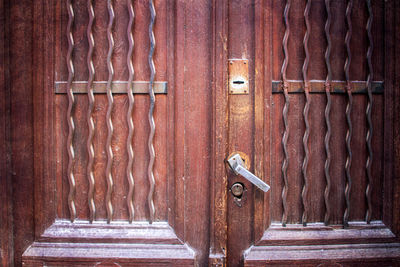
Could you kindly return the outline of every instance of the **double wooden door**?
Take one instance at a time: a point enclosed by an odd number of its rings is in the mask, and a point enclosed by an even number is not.
[[[296,1],[228,0],[165,1],[153,0],[64,0],[62,1],[7,2],[10,40],[10,128],[12,159],[10,165],[15,173],[2,186],[9,205],[2,210],[5,227],[14,234],[2,234],[2,263],[30,266],[256,266],[262,265],[345,266],[355,264],[393,266],[400,263],[399,228],[399,182],[396,175],[396,117],[393,112],[396,83],[395,70],[395,13],[400,8],[393,1],[331,0]],[[227,159],[238,153],[245,168],[270,186],[270,191],[264,192],[230,168]],[[16,112],[22,101],[24,114]]]

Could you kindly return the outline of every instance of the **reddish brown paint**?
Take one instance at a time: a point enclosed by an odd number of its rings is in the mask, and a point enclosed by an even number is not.
[[[65,34],[67,16],[63,3],[48,1],[25,2],[1,1],[2,38],[0,44],[4,51],[1,56],[0,82],[6,86],[1,93],[1,194],[3,203],[1,211],[1,234],[2,264],[20,266],[23,252],[25,263],[29,266],[78,264],[108,266],[177,265],[222,266],[279,264],[311,266],[322,264],[350,265],[399,264],[398,236],[400,232],[399,205],[399,121],[396,103],[400,101],[399,86],[399,30],[400,4],[395,1],[373,1],[375,21],[373,32],[375,47],[373,57],[375,79],[385,81],[385,93],[374,95],[373,120],[374,127],[373,198],[373,219],[384,221],[368,225],[354,222],[351,229],[341,230],[344,208],[345,117],[345,95],[332,95],[331,174],[333,181],[330,201],[333,208],[329,227],[321,226],[324,215],[323,191],[325,187],[323,168],[325,158],[323,140],[326,128],[323,115],[326,102],[324,95],[311,93],[310,126],[310,193],[307,200],[311,205],[307,231],[299,226],[302,212],[301,197],[304,123],[303,118],[304,94],[291,93],[289,115],[291,133],[289,139],[289,226],[285,228],[280,227],[281,211],[282,115],[283,95],[272,93],[272,80],[280,80],[280,69],[283,57],[282,48],[284,1],[227,1],[210,0],[192,1],[156,1],[157,18],[155,30],[157,46],[155,55],[156,79],[168,81],[169,94],[156,96],[156,135],[154,141],[157,156],[154,169],[156,180],[156,221],[164,221],[148,228],[151,234],[142,237],[141,223],[108,225],[70,225],[61,219],[69,218],[67,202],[68,186],[66,175],[67,154],[65,148],[67,129],[65,118],[67,103],[65,95],[54,95],[54,81],[67,79],[65,56],[67,45]],[[148,157],[146,141],[149,129],[146,118],[149,104],[147,95],[135,95],[134,115],[135,133],[133,142],[135,153],[135,219],[142,222],[150,217],[145,203],[149,184],[146,176]],[[354,95],[353,124],[355,125],[352,146],[355,153],[352,170],[353,182],[351,220],[363,220],[366,207],[364,193],[365,189],[366,127],[365,116],[366,96]],[[126,220],[128,215],[125,200],[127,183],[124,175],[127,159],[125,144],[127,129],[125,117],[127,107],[125,95],[116,95],[115,100],[113,145],[115,160],[113,171],[116,184],[113,197],[116,220]],[[86,165],[86,122],[87,100],[86,95],[78,95],[75,116],[77,128],[75,142],[77,157],[76,174],[78,219],[88,219]],[[106,141],[105,120],[107,101],[104,95],[96,95],[94,117],[97,130],[94,139],[97,219],[105,219],[104,195],[106,191],[104,146]],[[326,44],[322,26],[325,18],[324,1],[313,1],[310,15],[311,31],[309,46],[311,51],[309,78],[323,80],[325,75],[324,54]],[[148,1],[135,1],[134,62],[135,80],[148,80]],[[368,44],[365,33],[366,13],[364,1],[356,0],[353,18],[354,35],[351,44],[354,55],[350,73],[353,80],[365,80],[367,72],[365,54]],[[302,43],[305,29],[303,15],[305,2],[293,1],[291,16],[292,33],[289,40],[290,61],[288,71],[288,79],[301,79],[301,68],[304,58]],[[343,80],[344,48],[344,17],[345,1],[332,1],[332,57],[333,79]],[[126,58],[127,44],[124,27],[128,18],[125,1],[115,0],[115,44],[117,48],[114,55],[115,79],[127,80]],[[251,159],[251,170],[271,185],[271,191],[266,194],[260,192],[243,179],[227,172],[224,160],[234,150],[244,151]],[[86,80],[88,75],[85,62],[87,50],[86,35],[87,18],[86,1],[78,0],[73,2],[77,18],[73,37],[77,40],[75,56],[77,80]],[[108,47],[105,32],[107,13],[105,2],[95,1],[96,20],[94,26],[96,80],[106,80],[108,71],[104,62]],[[243,57],[249,59],[250,94],[229,96],[227,90],[227,59]],[[243,182],[247,188],[246,199],[241,207],[235,206],[228,186],[237,181]],[[79,243],[89,243],[93,254],[79,254]],[[329,254],[317,255],[318,250],[331,247]],[[79,231],[95,235],[85,239],[78,235]],[[114,243],[107,249],[100,243]],[[26,250],[35,241],[33,248]]]

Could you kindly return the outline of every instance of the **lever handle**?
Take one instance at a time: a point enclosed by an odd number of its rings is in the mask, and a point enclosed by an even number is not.
[[[233,154],[227,161],[230,167],[236,175],[240,174],[242,176],[252,183],[260,189],[265,192],[267,192],[270,188],[270,186],[263,181],[248,170],[247,169],[242,159],[239,154]]]

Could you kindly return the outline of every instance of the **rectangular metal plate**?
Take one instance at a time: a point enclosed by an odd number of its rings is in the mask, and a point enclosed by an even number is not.
[[[248,80],[249,75],[248,70],[249,70],[248,65],[248,60],[246,59],[229,59],[228,61],[229,69],[228,67],[229,73],[229,94],[249,94],[249,84]]]
[[[133,81],[132,84],[132,89],[134,94],[147,94],[149,91],[149,81]],[[127,87],[127,81],[112,81],[112,90],[113,94],[126,93]],[[77,93],[78,94],[83,93],[87,93],[87,81],[74,81],[72,84],[72,89],[73,93]],[[155,94],[167,94],[167,82],[162,81],[160,82],[154,82],[153,89]],[[107,81],[94,81],[93,84],[93,90],[95,94],[102,93],[106,93]],[[63,81],[55,81],[55,92],[58,94],[65,94],[67,90],[67,82]]]
[[[288,93],[304,93],[304,82],[297,80],[288,80]],[[367,94],[367,86],[365,81],[351,81],[351,90],[353,94]],[[331,81],[331,93],[336,94],[346,94],[346,81]],[[319,80],[311,80],[309,84],[310,84],[310,93],[325,93],[325,81]],[[371,87],[372,85],[372,93],[377,94],[382,94],[384,91],[384,85],[383,81],[373,81]],[[282,86],[282,81],[272,81],[272,93],[283,93]]]

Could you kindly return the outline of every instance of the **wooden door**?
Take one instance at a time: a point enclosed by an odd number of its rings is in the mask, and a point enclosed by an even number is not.
[[[181,12],[183,3],[171,1],[68,1],[37,1],[32,7],[34,38],[33,56],[34,66],[33,120],[34,126],[34,223],[26,226],[26,232],[35,231],[30,244],[17,251],[16,261],[26,266],[193,266],[197,262],[205,262],[205,256],[195,252],[191,246],[206,248],[208,219],[202,210],[208,211],[209,202],[205,198],[208,176],[198,179],[197,169],[206,170],[208,162],[200,159],[207,157],[207,142],[210,130],[205,123],[207,118],[203,116],[192,129],[192,137],[187,130],[184,137],[192,139],[195,134],[200,134],[197,143],[186,149],[192,156],[184,162],[199,162],[187,168],[183,163],[183,131],[176,122],[181,108],[185,108],[185,118],[193,120],[200,111],[204,113],[205,105],[200,106],[198,111],[183,106],[183,86],[179,84],[181,72],[174,72],[175,67],[183,69],[175,55],[181,42],[174,41],[184,35],[176,31],[175,12]],[[195,92],[190,97],[200,104],[209,93]],[[205,70],[209,64],[207,59],[197,61],[200,69]],[[206,87],[209,80],[202,74],[196,78]],[[198,228],[194,231],[187,230],[188,225]]]
[[[391,85],[390,49],[388,31],[391,24],[388,12],[391,6],[379,1],[224,1],[218,2],[216,25],[217,37],[224,41],[220,48],[217,43],[215,72],[216,77],[214,118],[215,202],[214,212],[215,220],[228,223],[215,229],[211,251],[225,256],[227,266],[299,265],[310,266],[377,265],[398,265],[399,244],[395,242],[398,225],[393,204],[398,200],[391,199],[393,181],[389,170],[391,162],[387,155],[391,153],[391,123],[390,119]],[[266,194],[240,176],[236,175],[223,164],[223,159],[235,152],[241,153],[249,169],[272,187]],[[233,83],[247,77],[243,72],[248,73],[248,88],[238,92]],[[235,198],[235,182],[244,187],[243,195]],[[249,66],[238,71],[237,64]]]
[[[3,149],[1,190],[3,204],[1,212],[1,256],[3,266],[247,266],[274,265],[327,266],[369,265],[396,266],[400,264],[399,175],[399,120],[395,105],[400,99],[398,78],[399,54],[399,5],[396,1],[330,0],[276,0],[272,1],[250,0],[118,0],[6,1],[1,2],[2,36],[1,80],[6,85],[2,99],[2,120],[1,145]],[[231,170],[226,161],[233,153],[239,153],[249,171],[270,185],[271,189],[265,193]]]

